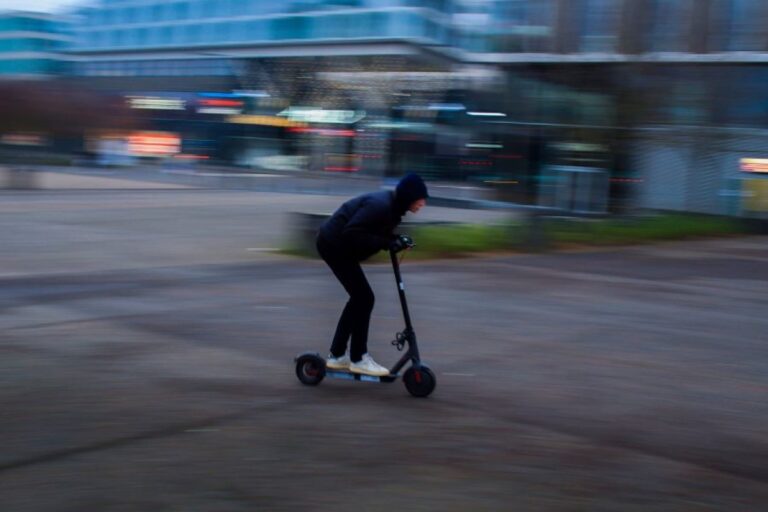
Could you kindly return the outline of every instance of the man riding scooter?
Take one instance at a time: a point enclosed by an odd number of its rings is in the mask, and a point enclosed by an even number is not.
[[[348,370],[353,373],[376,376],[389,375],[389,370],[374,361],[367,351],[368,330],[375,297],[359,263],[380,251],[389,249],[397,251],[404,248],[402,239],[393,232],[407,212],[416,213],[425,206],[428,193],[424,181],[417,174],[409,174],[400,180],[394,191],[382,191],[364,194],[347,201],[320,227],[317,238],[318,252],[348,293],[349,299],[338,322],[326,363],[326,368]]]

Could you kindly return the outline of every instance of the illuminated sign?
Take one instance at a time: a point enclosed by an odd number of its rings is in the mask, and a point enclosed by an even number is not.
[[[128,138],[128,151],[130,155],[142,157],[161,157],[174,155],[179,153],[181,149],[181,140],[180,136],[174,133],[166,132],[132,132]]]
[[[237,96],[244,97],[263,98],[270,97],[270,94],[265,91],[257,90],[236,90],[232,93]]]
[[[244,102],[239,95],[228,93],[199,93],[198,105],[197,112],[203,114],[232,115],[242,114],[244,106]]]
[[[745,172],[758,173],[768,173],[768,159],[762,158],[742,158],[740,161],[740,166],[741,170]]]
[[[151,96],[129,96],[128,98],[129,106],[134,109],[157,110],[185,110],[186,103],[183,99],[177,98],[149,97]]]
[[[262,115],[235,115],[228,118],[229,123],[269,126],[279,127],[298,128],[306,126],[306,124],[281,117]]]
[[[329,136],[353,137],[357,134],[354,130],[334,129],[310,128],[294,128],[290,131],[298,133],[311,133]]]
[[[44,146],[47,142],[45,138],[41,134],[33,133],[9,133],[0,136],[0,143],[8,145],[27,146]]]
[[[310,123],[343,124],[350,124],[362,120],[367,114],[363,111],[341,110],[327,110],[319,108],[309,107],[291,107],[276,115],[286,117],[294,121]]]

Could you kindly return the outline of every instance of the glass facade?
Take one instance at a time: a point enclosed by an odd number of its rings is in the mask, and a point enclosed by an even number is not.
[[[42,75],[59,74],[65,70],[63,63],[57,56],[66,49],[68,42],[64,24],[44,15],[26,14],[7,14],[0,16],[0,75]]]
[[[498,55],[526,53],[569,54],[590,53],[609,54],[625,51],[640,54],[651,52],[690,52],[694,46],[711,51],[768,51],[768,30],[763,22],[768,14],[768,3],[763,0],[371,0],[289,0],[278,2],[263,0],[101,0],[97,7],[83,10],[76,28],[75,52],[90,55],[118,53],[129,59],[132,52],[151,50],[182,52],[198,52],[228,48],[321,42],[368,42],[409,41],[421,46],[451,47],[463,50],[470,61],[480,54],[490,62]],[[637,10],[637,24],[626,16],[629,8]],[[696,37],[705,43],[691,43]]]
[[[439,9],[445,9],[449,2],[442,0],[406,0],[398,2],[362,1],[336,1],[268,2],[257,0],[189,0],[178,2],[108,2],[99,8],[86,11],[78,30],[76,50],[90,51],[199,45],[204,46],[316,40],[402,38],[416,38],[436,44],[446,44],[449,31],[440,17]]]
[[[76,69],[76,73],[81,76],[212,76],[229,76],[233,74],[232,64],[228,59],[199,59],[137,60],[113,61],[98,61],[78,63]]]

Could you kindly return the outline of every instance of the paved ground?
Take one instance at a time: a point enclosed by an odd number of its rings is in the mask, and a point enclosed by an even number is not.
[[[292,233],[291,212],[330,213],[349,196],[215,190],[138,190],[115,189],[100,191],[74,190],[52,191],[0,191],[0,233],[4,239],[0,251],[0,276],[5,275],[69,272],[88,272],[99,270],[156,267],[185,264],[245,263],[274,258],[270,250],[284,246]],[[504,219],[507,213],[431,207],[415,216],[407,215],[407,221],[442,221],[491,222]]]
[[[286,511],[309,507],[315,510],[568,511],[758,511],[768,503],[768,316],[768,238],[676,243],[615,251],[497,257],[404,265],[405,279],[424,356],[437,372],[438,391],[426,401],[410,398],[402,386],[327,381],[317,388],[303,388],[293,376],[292,357],[304,349],[324,349],[344,298],[341,290],[320,262],[290,259],[255,249],[275,244],[285,210],[328,206],[302,203],[307,197],[231,192],[169,190],[161,191],[0,193],[0,306],[0,440],[0,511]],[[384,265],[367,269],[378,298],[370,348],[385,363],[398,359],[388,342],[401,325],[391,271]]]

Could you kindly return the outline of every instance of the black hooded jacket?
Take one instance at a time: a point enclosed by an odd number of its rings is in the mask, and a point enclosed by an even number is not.
[[[416,200],[428,197],[426,187],[421,179],[415,175],[407,175],[398,185],[395,191],[382,191],[365,194],[348,200],[319,228],[319,241],[328,249],[340,256],[350,256],[359,261],[365,260],[379,251],[388,249],[394,237],[393,231],[398,226],[409,207]]]
[[[394,230],[400,223],[404,212],[399,212],[396,206],[395,191],[382,191],[362,195],[346,201],[320,228],[319,233],[321,241],[336,254],[351,256],[358,261],[365,260],[377,252],[388,248],[392,240]]]

